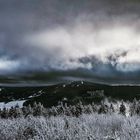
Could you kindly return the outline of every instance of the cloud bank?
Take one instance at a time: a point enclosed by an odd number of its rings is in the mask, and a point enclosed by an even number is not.
[[[81,25],[80,21],[78,24],[71,27],[56,27],[56,28],[38,33],[34,33],[33,35],[27,37],[25,42],[26,42],[35,48],[42,50],[50,58],[52,62],[48,65],[60,69],[86,68],[94,70],[94,63],[96,63],[94,59],[92,60],[91,58],[95,57],[99,61],[103,63],[99,65],[109,64],[113,66],[116,71],[126,72],[137,71],[140,69],[140,64],[139,66],[140,60],[140,35],[135,28],[127,26],[122,25],[118,25],[111,27],[107,28],[103,27],[96,29],[93,24],[86,23]],[[88,62],[82,62],[78,60],[85,57],[90,58]]]
[[[78,74],[80,70],[84,72],[83,76],[98,77],[102,78],[102,77],[118,79],[119,75],[127,79],[134,79],[140,74],[140,33],[139,28],[140,24],[139,15],[140,3],[137,1],[130,1],[132,0],[122,2],[121,0],[116,1],[108,0],[98,0],[100,1],[92,0],[93,1],[87,0],[88,1],[81,0],[73,1],[63,0],[59,1],[55,0],[45,0],[41,1],[35,0],[20,2],[19,4],[18,0],[12,0],[8,3],[1,0],[0,3],[0,17],[1,21],[0,26],[0,74],[3,75],[19,73],[19,74],[40,71],[48,73],[54,71],[61,71],[63,72],[74,71]],[[82,74],[80,74],[80,78],[82,78]],[[64,74],[66,76],[72,76]]]

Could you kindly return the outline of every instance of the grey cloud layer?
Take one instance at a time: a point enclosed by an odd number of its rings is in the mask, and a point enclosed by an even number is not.
[[[76,69],[86,69],[89,73],[89,69],[95,75],[117,76],[118,73],[134,73],[138,74],[140,69],[140,41],[139,27],[140,23],[139,16],[140,10],[140,5],[139,1],[125,0],[122,3],[122,0],[115,1],[109,0],[71,0],[30,0],[19,1],[17,0],[6,1],[0,0],[0,74],[28,70],[41,70],[45,71],[58,70],[66,71]]]

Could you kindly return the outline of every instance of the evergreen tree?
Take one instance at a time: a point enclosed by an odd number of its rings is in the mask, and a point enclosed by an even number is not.
[[[30,104],[26,107],[26,116],[33,115],[33,110]]]
[[[40,102],[38,104],[35,102],[33,106],[33,115],[36,116],[40,116],[44,114],[44,110],[45,110],[43,106]]]
[[[8,117],[13,118],[14,118],[15,111],[13,106],[12,106],[9,111]]]
[[[137,105],[136,106],[136,114],[139,115],[140,115],[140,100],[139,100]]]
[[[137,103],[136,97],[130,105],[130,107],[129,111],[131,116],[134,115],[138,114],[136,113],[137,111],[136,112],[137,108],[138,101]]]
[[[6,109],[5,106],[1,114],[1,118],[7,119],[8,117],[8,109]]]
[[[26,106],[23,106],[22,110],[24,117],[27,117],[28,115],[28,111]]]
[[[122,100],[122,102],[119,109],[120,109],[120,114],[125,115],[126,113],[126,108],[123,102]]]
[[[113,104],[111,102],[109,109],[109,113],[114,113],[115,111]]]

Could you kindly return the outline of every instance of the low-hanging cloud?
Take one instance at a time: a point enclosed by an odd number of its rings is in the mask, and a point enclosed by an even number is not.
[[[140,33],[139,29],[140,25],[139,14],[140,5],[138,1],[133,1],[131,0],[122,2],[122,0],[115,1],[109,0],[103,1],[105,0],[70,0],[44,0],[40,1],[36,0],[27,0],[20,2],[17,0],[11,0],[9,5],[6,1],[0,1],[0,74],[13,74],[17,73],[21,74],[25,72],[36,72],[41,71],[48,73],[54,71],[58,71],[64,73],[70,71],[74,71],[78,74],[80,70],[85,73],[83,75],[80,73],[81,77],[89,74],[91,78],[97,76],[117,79],[121,73],[122,78],[127,77],[131,79],[134,75],[135,78],[139,75],[140,69]],[[70,75],[64,74],[68,76]]]
[[[27,35],[26,42],[28,43],[36,48],[43,50],[53,61],[52,62],[52,68],[54,64],[58,64],[59,65],[55,65],[58,69],[62,69],[66,68],[70,69],[77,68],[94,69],[93,65],[94,61],[91,60],[86,63],[82,63],[78,60],[81,58],[93,56],[95,57],[104,64],[108,63],[112,65],[118,71],[124,72],[137,71],[140,69],[139,62],[140,64],[140,35],[136,30],[136,28],[127,26],[125,25],[115,25],[112,27],[104,28],[106,27],[101,27],[100,29],[96,29],[93,23],[82,23],[81,25],[80,21],[79,23],[71,27],[72,26],[61,27],[57,27],[53,29],[44,31],[37,33],[32,34],[34,35],[28,36]],[[59,64],[59,62],[63,64],[63,66]]]

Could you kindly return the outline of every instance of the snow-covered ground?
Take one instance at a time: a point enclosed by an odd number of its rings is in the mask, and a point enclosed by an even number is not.
[[[32,117],[12,119],[0,119],[0,139],[3,140],[13,140],[15,139],[20,140],[24,140],[28,139],[33,140],[140,140],[140,117],[136,116],[130,117],[126,117],[122,115],[114,114],[111,115],[107,114],[98,114],[95,113],[91,114],[84,114],[79,117],[69,117],[64,115],[62,116],[50,117],[44,118],[46,117]]]
[[[17,104],[21,109],[23,107],[23,103],[27,100],[18,100],[16,101],[12,101],[7,103],[1,102],[0,103],[0,109],[6,108],[10,109],[8,108],[15,107]]]

